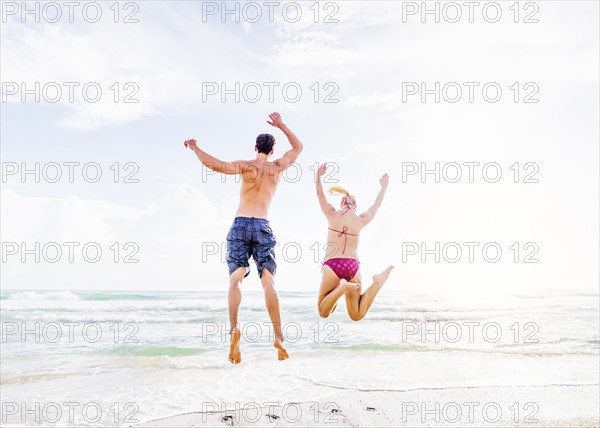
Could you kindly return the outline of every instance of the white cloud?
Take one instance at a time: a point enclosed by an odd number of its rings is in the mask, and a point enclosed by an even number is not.
[[[375,197],[378,175],[387,170],[392,176],[392,186],[380,216],[365,232],[361,254],[370,273],[400,259],[398,243],[403,240],[499,239],[540,240],[544,265],[489,265],[407,264],[397,271],[399,281],[415,287],[480,286],[559,287],[571,281],[582,287],[597,285],[597,272],[591,270],[597,251],[597,170],[597,107],[598,73],[597,4],[568,4],[544,2],[539,24],[491,23],[432,24],[402,23],[398,2],[340,2],[337,23],[313,23],[310,3],[303,3],[303,21],[293,25],[278,17],[275,24],[221,24],[217,19],[205,25],[192,1],[173,8],[164,2],[143,2],[139,25],[2,25],[2,68],[4,81],[97,81],[106,87],[115,81],[139,83],[138,104],[115,104],[106,99],[99,103],[62,103],[57,135],[74,130],[99,130],[136,121],[120,138],[137,142],[130,147],[90,147],[90,154],[138,159],[141,146],[161,186],[142,184],[145,194],[155,195],[152,203],[140,205],[137,193],[131,192],[131,206],[116,203],[109,195],[104,203],[84,197],[33,197],[3,189],[3,239],[68,239],[140,242],[139,266],[105,265],[104,270],[86,265],[60,272],[59,280],[79,284],[92,276],[95,283],[164,289],[169,287],[213,289],[226,281],[226,268],[218,256],[202,262],[202,242],[222,243],[237,205],[233,186],[220,186],[216,180],[199,188],[188,183],[201,177],[167,149],[164,137],[202,128],[205,149],[238,156],[245,151],[249,132],[264,126],[262,114],[279,108],[307,147],[301,160],[303,167],[326,160],[340,163],[339,180],[358,194],[363,207]],[[293,189],[282,183],[271,213],[281,242],[300,242],[305,258],[295,265],[281,260],[280,278],[284,288],[316,289],[319,274],[310,247],[325,234],[325,225],[314,199],[314,186],[308,173]],[[401,183],[401,162],[501,162],[506,175],[513,162],[538,162],[542,183],[530,189],[520,184],[446,185]],[[311,103],[201,103],[201,81],[231,82],[297,81],[303,83],[334,81],[340,86],[339,104]],[[421,103],[416,96],[408,104],[401,100],[402,81],[499,81],[507,93],[501,103]],[[540,85],[539,104],[512,104],[508,87],[516,81],[535,81]],[[13,285],[51,277],[47,267],[36,267],[12,276]],[[20,129],[13,129],[2,146],[20,154]],[[55,141],[42,150],[59,146],[68,154],[70,147]],[[166,128],[156,132],[154,120],[159,116]],[[150,128],[157,135],[139,135]]]
[[[53,251],[48,258],[41,257],[41,263],[35,263],[33,254],[26,257],[26,263],[21,263],[21,252],[7,256],[7,263],[3,264],[3,281],[9,288],[82,287],[92,284],[108,284],[111,289],[122,287],[169,289],[175,280],[179,287],[200,280],[213,283],[227,274],[220,261],[221,254],[209,257],[202,261],[206,243],[220,243],[224,241],[223,231],[227,229],[230,219],[219,215],[219,208],[215,206],[197,188],[184,184],[170,186],[160,191],[161,197],[142,209],[101,201],[74,197],[58,198],[25,196],[9,189],[2,190],[2,240],[5,246],[9,243],[24,244],[26,249],[34,249],[37,242],[42,249],[50,243],[59,243],[64,253],[56,265],[47,261],[56,257]],[[104,253],[97,264],[88,263],[82,258],[81,249],[88,243],[98,244]],[[128,241],[140,248],[135,257],[141,261],[137,264],[123,265],[123,258],[134,251],[123,247]],[[64,242],[76,242],[75,263],[68,263],[68,248]],[[120,245],[119,263],[115,263],[113,246],[116,241]],[[50,284],[43,282],[43,278],[51,278]]]
[[[72,130],[92,130],[158,115],[167,107],[197,105],[201,97],[201,81],[231,79],[235,73],[243,74],[251,66],[237,61],[245,52],[238,38],[229,35],[223,25],[189,25],[189,22],[201,22],[199,10],[191,4],[181,5],[179,14],[165,4],[147,2],[143,6],[139,24],[116,24],[109,22],[52,25],[48,24],[24,25],[17,20],[3,25],[1,41],[3,82],[25,83],[27,88],[33,88],[37,81],[41,87],[55,81],[64,91],[58,104],[66,109],[66,115],[59,120],[59,125]],[[99,102],[86,102],[81,88],[88,83],[98,84],[103,92]],[[64,82],[76,82],[75,101],[71,102]],[[21,103],[19,95],[7,96],[9,102]],[[124,103],[123,98],[128,95],[139,102]],[[124,88],[131,81],[138,88]],[[119,84],[120,93],[116,96],[115,83]],[[95,91],[90,90],[89,97],[94,99]],[[54,98],[53,91],[47,98]]]

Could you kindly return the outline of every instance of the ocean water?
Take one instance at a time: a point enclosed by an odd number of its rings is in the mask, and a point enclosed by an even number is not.
[[[240,314],[242,364],[233,367],[227,360],[229,339],[226,293],[158,292],[4,291],[0,295],[0,321],[2,326],[0,374],[2,426],[122,426],[186,412],[314,400],[347,390],[403,390],[468,386],[563,385],[587,385],[599,383],[599,294],[591,292],[552,291],[490,297],[421,295],[417,294],[379,295],[366,318],[357,323],[348,318],[343,300],[329,319],[318,318],[315,293],[280,293],[284,329],[290,360],[278,362],[262,293],[245,293]]]

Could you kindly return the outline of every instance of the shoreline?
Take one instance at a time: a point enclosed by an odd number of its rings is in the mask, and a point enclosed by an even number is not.
[[[203,411],[191,412],[152,420],[129,426],[134,428],[171,427],[175,428],[232,426],[247,427],[320,427],[325,426],[366,427],[464,426],[517,427],[521,426],[554,427],[598,427],[600,423],[600,384],[588,384],[566,385],[551,384],[536,386],[488,386],[421,388],[402,390],[365,390],[349,389],[314,401],[281,403],[276,400],[266,403],[236,403],[225,408],[225,403],[202,403]]]

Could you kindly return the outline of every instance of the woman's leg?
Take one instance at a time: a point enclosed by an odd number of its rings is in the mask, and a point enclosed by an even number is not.
[[[357,288],[357,284],[350,283],[343,279],[341,281],[329,266],[323,266],[323,273],[322,280],[319,292],[318,303],[318,309],[321,317],[326,318],[334,311],[338,300],[343,294],[352,289]]]
[[[346,293],[346,304],[349,316],[352,320],[357,321],[362,320],[371,306],[377,294],[389,276],[389,275],[394,266],[389,266],[388,268],[379,274],[373,276],[373,283],[363,294],[361,288],[359,287]],[[361,275],[360,268],[356,275],[352,280],[352,282],[361,284]]]

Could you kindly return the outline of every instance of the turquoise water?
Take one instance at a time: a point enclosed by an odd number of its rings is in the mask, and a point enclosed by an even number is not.
[[[550,291],[542,293],[483,297],[455,297],[412,294],[380,295],[364,321],[353,322],[347,316],[343,302],[329,319],[319,319],[316,309],[316,296],[312,293],[280,293],[286,343],[292,358],[280,363],[272,346],[273,336],[262,293],[245,293],[240,315],[242,364],[234,367],[226,360],[229,346],[227,300],[225,293],[149,292],[3,291],[0,295],[0,320],[2,324],[1,377],[3,424],[38,425],[33,419],[12,411],[11,403],[23,403],[32,407],[64,402],[91,403],[104,411],[97,422],[76,410],[73,423],[92,426],[119,425],[202,409],[208,402],[225,404],[305,401],[328,396],[342,389],[397,390],[416,388],[504,385],[597,384],[599,378],[598,359],[600,351],[598,293]],[[65,414],[55,423],[46,415],[44,426],[66,425]]]

